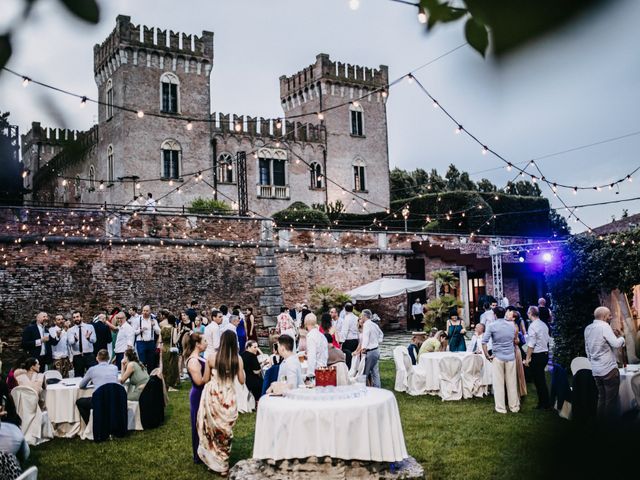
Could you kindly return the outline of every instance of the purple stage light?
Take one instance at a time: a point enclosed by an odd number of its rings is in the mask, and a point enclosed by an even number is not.
[[[552,254],[548,252],[544,252],[542,256],[543,261],[548,263],[549,262],[553,259]]]

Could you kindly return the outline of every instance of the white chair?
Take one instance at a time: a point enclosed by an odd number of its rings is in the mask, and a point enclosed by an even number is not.
[[[338,386],[345,385],[350,385],[349,376],[349,372],[345,362],[338,362],[332,365],[336,370],[336,380]]]
[[[142,431],[143,429],[141,421],[139,402],[137,401],[133,401],[127,400],[127,429],[130,431],[134,430],[137,431]]]
[[[37,445],[45,442],[53,438],[53,429],[47,412],[41,410],[38,401],[39,400],[37,392],[32,388],[25,386],[16,386],[11,393],[12,397],[16,406],[16,410],[22,421],[21,429],[29,445]]]
[[[396,372],[396,374],[394,390],[400,392],[405,392],[408,387],[408,373],[404,363],[403,350],[406,350],[406,347],[402,346],[396,346],[393,351],[393,356]]]
[[[580,370],[585,369],[592,370],[592,368],[588,358],[584,357],[576,357],[571,361],[570,368],[573,376]]]
[[[403,351],[401,353],[405,370],[407,373],[407,393],[413,396],[426,394],[427,390],[426,381],[426,376],[423,372],[417,365],[413,365],[407,349],[403,347]]]
[[[461,376],[463,396],[466,399],[474,397],[483,397],[486,393],[486,386],[482,386],[482,372],[484,365],[482,355],[478,354],[472,354],[463,358],[461,368]]]
[[[349,370],[349,378],[351,383],[356,383],[358,377],[364,375],[365,361],[365,356],[352,356],[352,362],[351,367]]]
[[[61,373],[57,370],[46,370],[48,371],[44,372],[44,376],[45,382],[50,379],[57,379],[62,380],[63,378]]]
[[[252,394],[249,390],[246,384],[240,384],[237,378],[234,383],[235,390],[236,394],[236,400],[238,408],[238,413],[248,413],[255,410],[255,400]]]
[[[462,397],[462,385],[461,376],[462,362],[460,358],[449,356],[439,360],[440,380],[440,388],[439,395],[443,401],[447,400],[460,400]]]
[[[32,466],[27,469],[23,471],[21,475],[15,478],[15,480],[37,480],[38,476],[38,470],[36,466]]]

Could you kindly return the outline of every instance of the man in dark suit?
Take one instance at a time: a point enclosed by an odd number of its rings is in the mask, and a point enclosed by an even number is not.
[[[107,350],[112,341],[111,331],[109,327],[105,323],[106,318],[105,314],[100,314],[94,318],[93,322],[93,326],[95,331],[96,337],[96,341],[94,345],[94,351]]]
[[[25,328],[23,332],[21,346],[26,352],[28,356],[38,359],[39,363],[43,368],[51,362],[51,346],[49,342],[49,335],[44,324],[48,322],[48,314],[45,312],[39,312],[36,317],[36,321]]]

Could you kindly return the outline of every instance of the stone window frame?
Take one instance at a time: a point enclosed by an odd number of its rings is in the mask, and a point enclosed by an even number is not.
[[[310,190],[324,190],[324,177],[322,171],[322,165],[318,162],[313,161],[309,166],[310,172]]]
[[[108,186],[112,186],[114,184],[115,178],[114,154],[114,149],[111,143],[107,148],[107,168]]]
[[[227,151],[219,153],[217,160],[217,180],[218,184],[234,184],[237,182],[236,173],[236,168],[235,168],[233,155]],[[228,176],[230,170],[231,174],[231,181],[228,181]]]
[[[160,175],[163,180],[181,180],[181,173],[183,169],[183,159],[182,148],[180,144],[177,140],[170,138],[163,140],[160,149]],[[164,161],[165,151],[177,151],[178,153],[177,172],[169,172],[169,176],[165,175]]]
[[[95,177],[96,179],[95,167],[94,165],[90,165],[88,179],[89,177],[89,191],[95,191]]]
[[[180,85],[180,81],[178,76],[172,72],[164,72],[160,77],[159,89],[160,109],[161,113],[174,114],[181,114],[181,102]],[[163,89],[165,83],[172,85],[172,84],[176,85],[176,112],[164,108],[163,101]]]
[[[277,186],[274,182],[274,169],[273,171],[274,160],[279,160],[284,162],[284,185],[277,185],[280,186],[289,186],[289,174],[288,157],[286,151],[281,149],[265,148],[260,148],[257,153],[256,160],[257,185],[266,185]],[[260,159],[264,160],[268,160],[270,165],[269,174],[270,183],[261,184],[260,173]]]
[[[349,110],[349,121],[350,135],[354,137],[365,137],[365,127],[364,112],[362,107],[360,104],[356,105],[351,104]],[[354,116],[357,118],[359,115],[359,125],[355,124],[354,123]],[[359,126],[359,130],[357,127]]]
[[[360,157],[356,157],[352,163],[353,185],[353,191],[356,192],[368,193],[368,190],[366,188],[368,184],[366,162]]]
[[[111,77],[106,84],[105,95],[106,121],[110,120],[113,116],[114,107],[113,96],[113,83]]]

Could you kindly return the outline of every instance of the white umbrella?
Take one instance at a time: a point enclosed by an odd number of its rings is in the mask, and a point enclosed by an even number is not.
[[[358,287],[346,293],[353,301],[362,300],[369,300],[381,298],[387,298],[405,294],[409,292],[414,292],[423,290],[433,283],[432,281],[414,280],[391,278],[382,278],[365,285]]]

